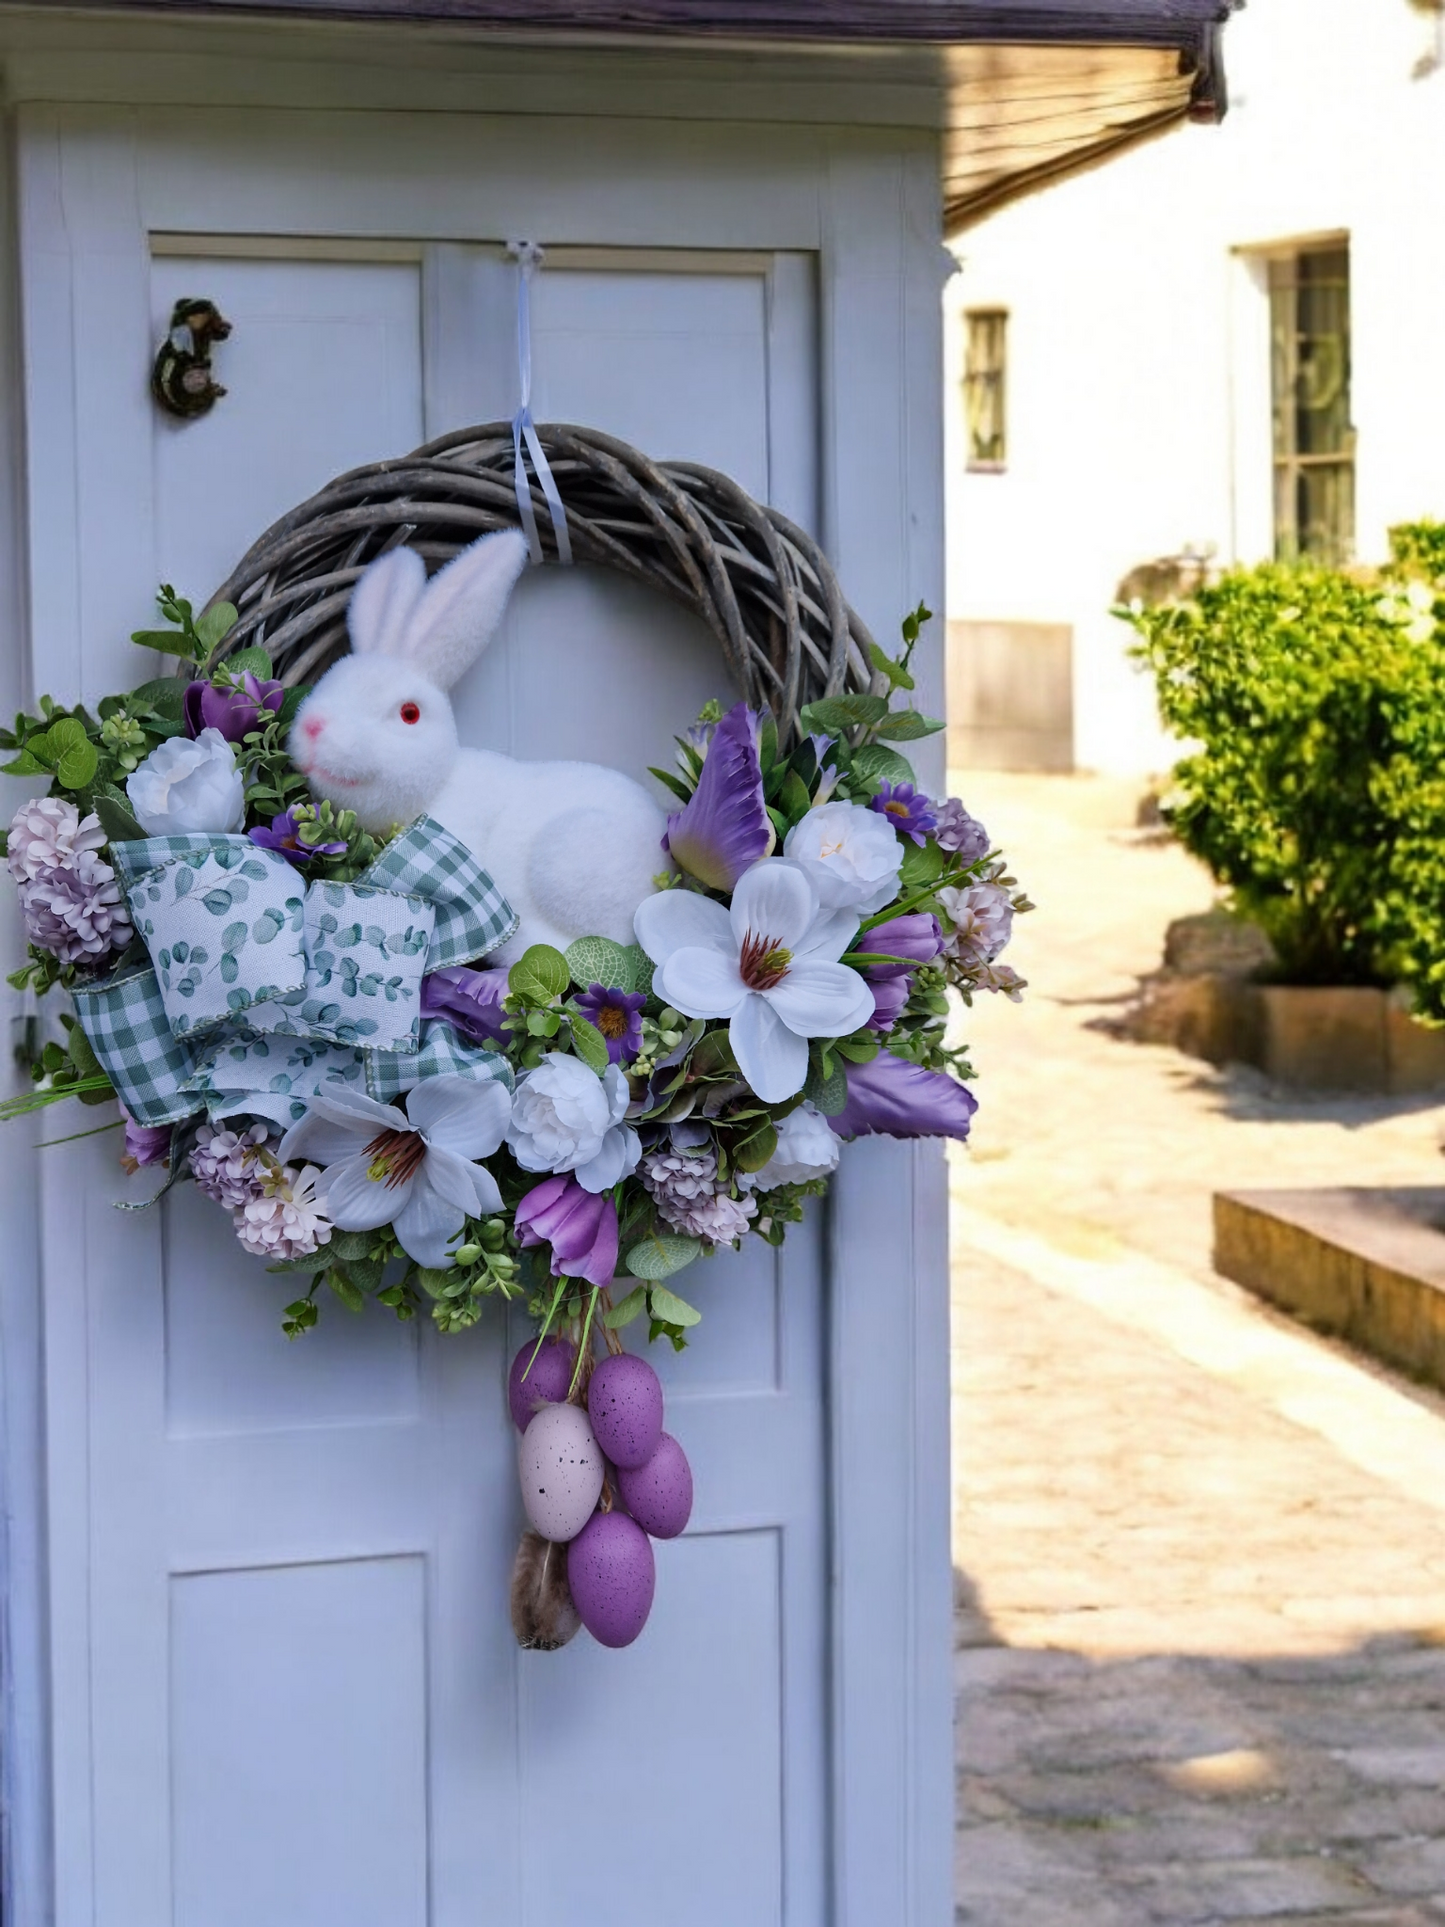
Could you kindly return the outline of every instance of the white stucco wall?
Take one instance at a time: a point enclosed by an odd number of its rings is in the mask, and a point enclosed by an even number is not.
[[[1436,46],[1438,21],[1403,0],[1251,0],[1225,34],[1233,106],[1223,128],[1186,128],[1092,173],[1018,204],[958,238],[959,272],[948,286],[949,609],[952,618],[1070,622],[1075,628],[1075,749],[1078,766],[1124,772],[1162,770],[1171,754],[1154,721],[1151,691],[1124,658],[1129,633],[1107,613],[1117,580],[1139,561],[1212,543],[1223,560],[1257,561],[1271,550],[1267,299],[1261,269],[1239,250],[1347,231],[1351,245],[1354,416],[1358,432],[1356,552],[1363,561],[1382,557],[1389,524],[1424,514],[1445,515],[1445,68],[1415,77],[1414,68]],[[1001,475],[966,473],[961,388],[965,308],[1000,306],[1010,311],[1008,469]]]

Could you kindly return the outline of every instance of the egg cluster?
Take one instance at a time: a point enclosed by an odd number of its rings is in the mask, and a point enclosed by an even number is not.
[[[533,1531],[544,1541],[567,1545],[566,1579],[577,1618],[600,1643],[616,1648],[628,1645],[642,1633],[656,1589],[652,1538],[670,1539],[683,1532],[691,1512],[693,1492],[691,1469],[678,1441],[663,1430],[663,1390],[655,1371],[643,1359],[624,1352],[607,1356],[590,1374],[583,1405],[568,1401],[577,1360],[574,1348],[563,1340],[526,1344],[513,1360],[508,1383],[509,1407],[520,1432],[519,1472],[523,1504]]]

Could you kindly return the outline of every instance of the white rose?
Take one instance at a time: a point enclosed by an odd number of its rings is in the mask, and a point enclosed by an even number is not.
[[[583,1188],[595,1194],[611,1188],[637,1166],[641,1144],[635,1131],[623,1124],[629,1100],[628,1084],[620,1068],[611,1064],[601,1078],[575,1056],[552,1052],[520,1081],[514,1097],[507,1141],[518,1163],[527,1171],[557,1173],[572,1171]]]
[[[826,1120],[810,1102],[803,1102],[777,1125],[777,1146],[772,1157],[759,1171],[741,1181],[747,1190],[765,1192],[786,1184],[802,1183],[831,1175],[839,1162],[840,1142]]]
[[[126,791],[135,817],[149,836],[182,833],[228,834],[240,830],[244,822],[244,782],[231,745],[217,728],[206,728],[193,740],[175,736],[161,743],[127,780]]]
[[[863,806],[839,801],[812,808],[788,834],[783,854],[800,866],[814,885],[820,905],[826,909],[845,909],[866,917],[897,896],[904,847],[884,816]]]

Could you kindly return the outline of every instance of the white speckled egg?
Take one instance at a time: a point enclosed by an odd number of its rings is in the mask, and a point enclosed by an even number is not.
[[[519,1476],[524,1507],[531,1525],[543,1537],[554,1542],[570,1542],[584,1526],[598,1504],[604,1477],[604,1460],[585,1411],[571,1403],[557,1403],[538,1410],[519,1442]]]

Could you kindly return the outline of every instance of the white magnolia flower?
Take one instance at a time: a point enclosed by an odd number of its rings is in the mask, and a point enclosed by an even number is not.
[[[238,831],[244,823],[244,783],[232,746],[217,728],[206,728],[193,740],[175,736],[161,743],[127,780],[126,792],[136,819],[148,835],[156,836],[188,832],[222,834]]]
[[[857,804],[837,800],[813,808],[790,830],[784,844],[784,856],[798,864],[809,878],[822,908],[851,910],[861,919],[881,908],[897,895],[904,848],[885,815]]]
[[[814,1105],[805,1101],[777,1124],[777,1148],[768,1163],[755,1173],[739,1180],[748,1190],[766,1192],[786,1184],[798,1184],[829,1176],[839,1163],[840,1140]]]
[[[284,1163],[301,1151],[326,1164],[319,1184],[328,1218],[341,1231],[372,1230],[390,1222],[403,1249],[423,1267],[443,1270],[455,1262],[447,1248],[469,1215],[481,1217],[502,1210],[501,1194],[491,1173],[472,1160],[493,1154],[502,1142],[510,1108],[509,1092],[501,1082],[442,1075],[422,1080],[407,1096],[407,1114],[336,1081],[310,1100],[307,1115],[284,1136],[276,1154]]]
[[[618,1066],[610,1065],[601,1077],[576,1057],[553,1051],[520,1080],[513,1101],[507,1141],[518,1164],[530,1172],[573,1173],[584,1190],[598,1195],[634,1171],[641,1152],[637,1133],[623,1123],[630,1095],[626,1077]]]
[[[780,1101],[802,1088],[807,1075],[809,1038],[848,1035],[866,1022],[874,1010],[873,992],[859,972],[837,962],[857,932],[857,916],[837,910],[820,913],[813,884],[800,866],[783,858],[763,858],[743,874],[735,887],[730,908],[696,893],[677,888],[644,899],[634,918],[637,941],[657,966],[653,989],[668,1005],[691,1017],[730,1019],[729,1040],[743,1078],[764,1102]]]

